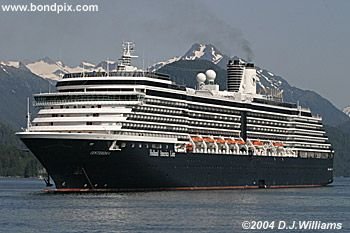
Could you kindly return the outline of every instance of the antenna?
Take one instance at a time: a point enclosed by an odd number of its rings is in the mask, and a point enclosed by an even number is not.
[[[144,77],[145,67],[144,55],[144,51],[143,49],[142,62],[142,69],[143,75]]]

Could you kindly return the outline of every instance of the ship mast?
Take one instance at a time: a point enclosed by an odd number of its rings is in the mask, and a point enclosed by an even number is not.
[[[127,67],[131,66],[131,58],[137,58],[138,56],[133,55],[135,46],[135,43],[131,42],[123,42],[122,46],[123,48],[123,54],[121,59],[119,59],[119,63],[117,69],[118,70],[122,70],[122,71],[126,70]]]

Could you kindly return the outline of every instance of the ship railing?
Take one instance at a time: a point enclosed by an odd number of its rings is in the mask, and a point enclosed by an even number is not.
[[[33,104],[33,106],[37,107],[41,106],[60,105],[68,104],[72,105],[77,104],[87,104],[91,103],[92,104],[101,103],[101,100],[84,100],[86,101],[80,100],[82,101],[35,101]],[[128,105],[137,105],[142,104],[142,100],[107,100],[109,101],[105,101],[102,103],[106,104],[123,105],[121,106]]]
[[[109,72],[101,71],[93,71],[91,72],[87,72],[69,73],[64,75],[62,79],[73,78],[96,77],[119,77],[117,76],[126,77],[146,77],[164,80],[170,80],[169,76],[165,74],[157,73],[153,72],[133,71],[113,71]]]

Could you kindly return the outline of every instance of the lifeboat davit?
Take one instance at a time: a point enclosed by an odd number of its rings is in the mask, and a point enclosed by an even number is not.
[[[282,147],[285,145],[281,142],[273,142],[273,146],[278,147]]]
[[[193,150],[193,145],[191,143],[187,143],[189,144],[186,144],[186,150],[191,151]]]

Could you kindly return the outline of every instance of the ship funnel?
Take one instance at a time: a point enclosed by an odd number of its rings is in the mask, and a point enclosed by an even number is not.
[[[228,91],[233,92],[238,92],[244,94],[250,94],[255,95],[256,93],[256,83],[258,80],[255,67],[253,63],[246,63],[240,60],[230,60],[227,66],[227,85]]]
[[[230,60],[227,66],[227,87],[228,91],[233,92],[238,92],[240,88],[244,70],[245,68],[244,64],[239,61],[241,60]]]

